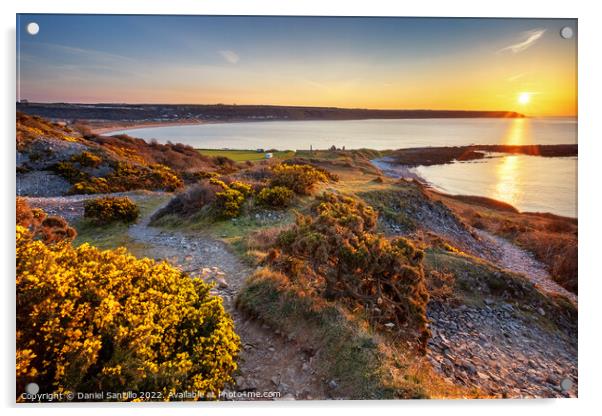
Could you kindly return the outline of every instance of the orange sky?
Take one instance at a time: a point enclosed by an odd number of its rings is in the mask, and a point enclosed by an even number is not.
[[[384,109],[444,109],[517,111],[531,116],[554,115],[577,115],[577,40],[560,38],[560,29],[568,25],[576,31],[576,20],[541,19],[311,18],[262,17],[22,15],[18,42],[19,72],[18,99],[47,102],[180,103],[214,104],[219,103],[354,107]],[[36,37],[23,34],[23,28],[29,20],[40,22],[41,31]]]

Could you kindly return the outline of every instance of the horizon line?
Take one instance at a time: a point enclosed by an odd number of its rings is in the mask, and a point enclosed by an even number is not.
[[[128,102],[87,102],[65,101],[30,101],[25,98],[20,100],[16,100],[16,104],[42,104],[46,105],[50,104],[86,105],[121,105],[134,106],[138,105],[143,106],[226,106],[249,107],[285,107],[308,108],[334,109],[343,110],[357,110],[380,111],[413,111],[468,112],[514,113],[525,117],[529,117],[527,114],[512,110],[484,110],[456,109],[450,108],[444,109],[422,108],[380,108],[358,107],[348,107],[316,105],[275,104],[248,104],[226,103],[221,102],[217,103],[188,103],[184,102],[176,103]]]
[[[512,113],[517,114],[525,118],[550,117],[567,117],[578,118],[578,113],[568,114],[530,114],[512,110],[475,110],[461,109],[403,108],[379,108],[357,107],[324,106],[316,105],[274,104],[248,104],[226,103],[221,102],[215,103],[192,103],[188,102],[172,103],[132,102],[88,102],[66,101],[28,101],[27,98],[25,103],[21,100],[16,100],[16,104],[36,104],[50,105],[54,104],[58,105],[62,104],[73,105],[121,105],[134,106],[138,105],[143,106],[213,106],[264,107],[280,107],[313,108],[347,110],[389,111],[422,111],[426,112],[430,111],[449,112],[480,112],[503,113]]]

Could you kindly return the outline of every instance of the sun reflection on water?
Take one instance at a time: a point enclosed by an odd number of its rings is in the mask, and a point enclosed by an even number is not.
[[[496,171],[496,177],[495,194],[494,198],[514,205],[519,202],[520,194],[520,177],[521,173],[519,155],[506,155],[501,157],[501,161],[497,164]],[[528,140],[529,120],[516,118],[512,120],[506,136],[503,143],[507,145],[518,145],[527,144]]]
[[[520,196],[520,190],[519,183],[520,179],[519,158],[521,156],[514,155],[502,156],[500,163],[496,166],[496,177],[495,194],[494,199],[503,201],[513,205],[517,204]]]
[[[504,140],[503,139],[503,144],[510,145],[517,145],[528,144],[530,132],[530,124],[529,119],[523,118],[514,118],[511,123]]]

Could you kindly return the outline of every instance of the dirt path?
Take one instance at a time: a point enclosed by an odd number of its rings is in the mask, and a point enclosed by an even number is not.
[[[512,243],[502,238],[482,230],[474,229],[474,231],[481,239],[486,241],[493,246],[496,253],[498,254],[496,264],[511,271],[522,275],[529,279],[537,287],[542,291],[551,294],[559,294],[565,296],[576,306],[578,302],[577,296],[561,286],[552,279],[544,264],[536,260],[531,254]]]
[[[321,399],[326,398],[324,383],[315,376],[315,371],[311,365],[311,360],[295,342],[276,333],[267,327],[242,315],[234,306],[234,300],[245,280],[253,271],[236,257],[224,243],[200,234],[186,234],[178,232],[157,229],[148,225],[150,215],[129,228],[129,235],[135,240],[143,243],[148,247],[146,255],[158,259],[165,259],[196,277],[204,276],[207,280],[217,282],[213,292],[222,297],[226,308],[233,317],[236,331],[241,338],[243,347],[239,364],[240,369],[236,377],[236,385],[225,393],[229,399],[237,400],[272,399]]]
[[[222,297],[225,307],[234,319],[236,331],[240,336],[243,347],[239,361],[239,369],[235,375],[236,383],[224,391],[224,400],[266,400],[327,399],[325,381],[319,380],[311,363],[311,359],[296,342],[278,334],[266,326],[245,317],[234,306],[234,300],[246,278],[252,274],[253,270],[241,262],[236,255],[231,252],[225,243],[198,233],[193,234],[160,229],[149,226],[150,213],[128,229],[129,236],[143,247],[144,255],[159,260],[165,260],[194,276],[216,283],[212,293]],[[33,207],[43,208],[48,213],[64,216],[71,221],[81,218],[83,214],[83,204],[85,200],[100,195],[75,195],[60,197],[26,197],[27,201]],[[120,194],[111,194],[111,196],[126,195],[134,199],[138,202],[158,193],[133,192]]]
[[[161,230],[148,225],[150,215],[129,228],[129,235],[135,240],[145,244],[148,248],[147,256],[168,261],[195,277],[200,277],[216,283],[213,292],[224,300],[224,305],[233,317],[236,331],[240,337],[243,346],[239,363],[240,368],[236,377],[236,384],[224,392],[224,397],[231,400],[318,399],[326,397],[321,381],[314,375],[315,371],[311,365],[311,360],[297,343],[276,333],[269,328],[242,315],[234,306],[234,300],[243,283],[254,272],[235,256],[223,242],[201,234],[187,234],[174,231]]]

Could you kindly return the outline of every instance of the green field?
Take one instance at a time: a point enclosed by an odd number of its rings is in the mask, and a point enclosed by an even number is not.
[[[224,156],[236,162],[245,161],[254,161],[265,160],[265,152],[258,152],[254,150],[232,150],[210,149],[196,149],[203,155],[215,157],[218,156]],[[279,151],[271,152],[276,159],[286,159],[294,156],[296,152],[289,150],[284,151]]]

